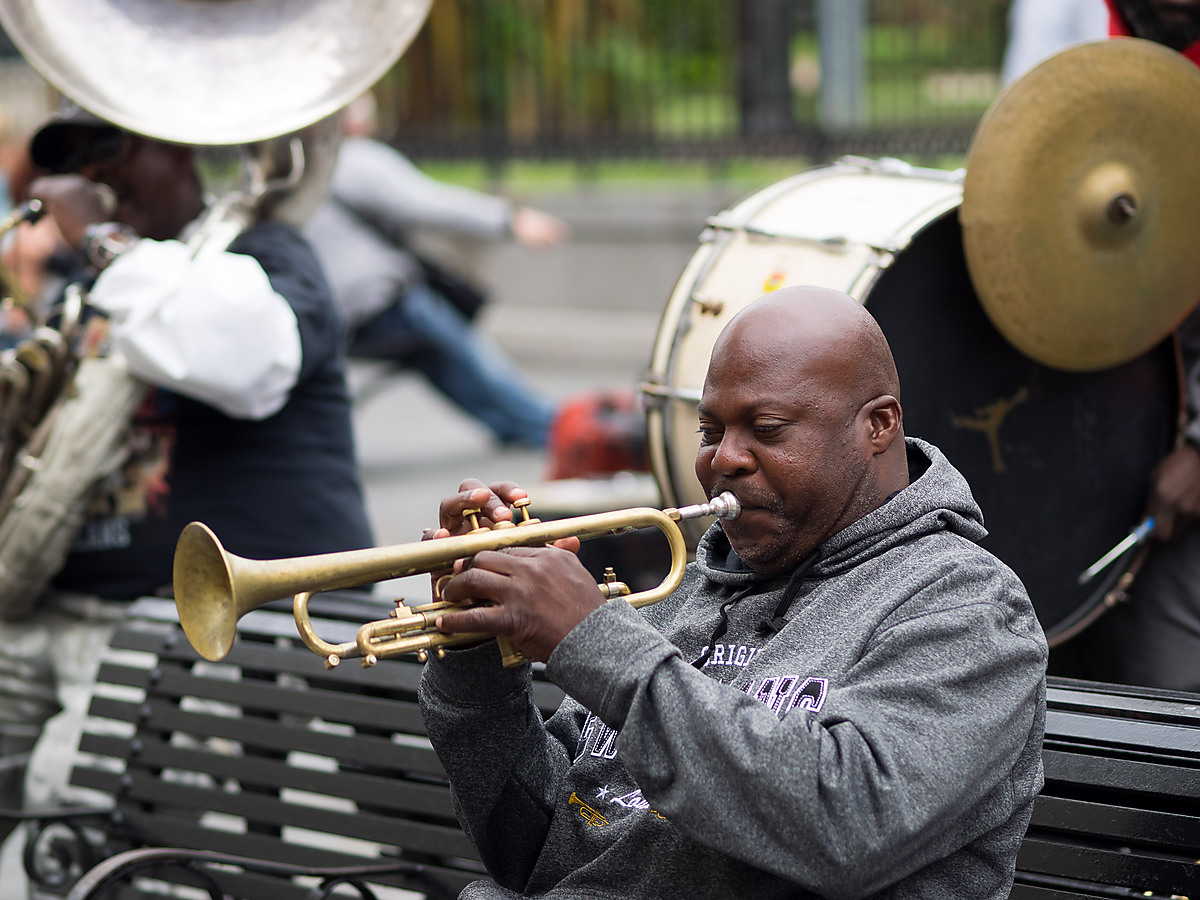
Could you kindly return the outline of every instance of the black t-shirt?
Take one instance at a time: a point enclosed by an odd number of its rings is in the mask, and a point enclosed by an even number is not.
[[[275,290],[289,301],[297,317],[302,345],[302,368],[287,403],[279,412],[263,420],[233,419],[209,406],[161,388],[150,389],[135,419],[132,457],[103,487],[55,585],[114,599],[126,599],[157,592],[170,585],[175,544],[183,527],[192,520],[206,523],[230,552],[251,559],[270,559],[355,549],[372,545],[355,454],[342,348],[343,326],[318,263],[306,240],[288,225],[271,221],[249,228],[228,249],[258,259]]]

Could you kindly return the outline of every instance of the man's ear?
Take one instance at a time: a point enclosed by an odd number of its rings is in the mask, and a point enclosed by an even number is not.
[[[882,395],[865,404],[861,413],[865,417],[867,428],[867,439],[874,453],[883,453],[889,448],[897,437],[902,435],[902,409],[898,400],[890,395]]]

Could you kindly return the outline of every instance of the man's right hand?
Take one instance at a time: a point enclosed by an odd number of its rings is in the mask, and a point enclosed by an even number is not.
[[[435,596],[453,603],[467,604],[462,611],[446,612],[438,617],[437,627],[445,633],[485,633],[507,637],[531,659],[546,661],[563,636],[605,600],[596,584],[577,557],[580,539],[574,536],[557,540],[552,547],[513,547],[503,551],[483,551],[471,560],[455,560],[453,571],[432,572]],[[425,533],[425,539],[437,539],[470,533],[474,525],[466,510],[478,510],[476,518],[481,528],[512,520],[511,504],[527,497],[527,493],[512,481],[487,486],[474,478],[461,483],[459,492],[443,500],[439,509],[440,528]]]
[[[1171,540],[1188,524],[1200,516],[1200,450],[1185,441],[1162,460],[1152,473],[1147,515],[1154,517],[1156,521],[1154,536],[1161,540]]]
[[[111,188],[106,185],[95,183],[79,175],[70,174],[38,177],[29,187],[29,197],[41,200],[44,205],[46,214],[54,219],[63,238],[70,247],[79,247],[84,238],[86,228],[91,225],[111,220],[116,210],[116,199]]]

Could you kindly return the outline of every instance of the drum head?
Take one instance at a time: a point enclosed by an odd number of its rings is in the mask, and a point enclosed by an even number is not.
[[[1150,472],[1172,446],[1177,427],[1179,386],[1174,350],[1169,341],[1129,363],[1094,373],[1072,373],[1048,368],[1021,354],[1001,337],[983,311],[968,276],[956,210],[930,223],[877,279],[865,302],[892,346],[900,377],[905,434],[935,443],[966,477],[983,512],[989,534],[982,544],[1017,572],[1027,587],[1044,630],[1051,639],[1081,609],[1101,602],[1096,583],[1079,586],[1077,576],[1126,536],[1143,516]]]

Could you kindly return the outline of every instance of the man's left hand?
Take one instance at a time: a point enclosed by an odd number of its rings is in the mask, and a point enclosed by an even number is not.
[[[45,206],[46,213],[55,221],[62,236],[69,247],[78,247],[83,240],[87,226],[110,220],[115,213],[116,201],[112,189],[105,185],[93,182],[78,174],[42,176],[33,181],[29,188],[29,197],[41,200]]]
[[[530,659],[545,662],[567,633],[605,601],[596,582],[574,553],[557,547],[514,547],[478,553],[467,568],[448,581],[443,590],[442,599],[453,602],[490,601],[493,605],[445,613],[437,618],[437,627],[444,632],[479,632],[507,637]]]

